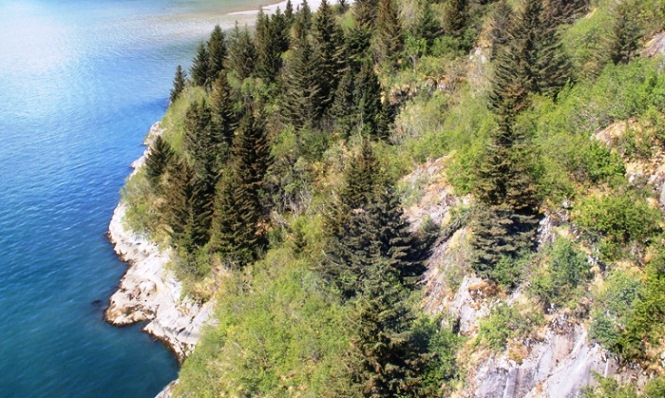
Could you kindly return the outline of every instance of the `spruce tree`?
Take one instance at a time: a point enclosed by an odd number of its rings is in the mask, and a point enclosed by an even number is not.
[[[170,92],[170,103],[172,104],[180,95],[184,89],[186,85],[186,73],[180,65],[178,65],[175,74],[173,82],[173,87]]]
[[[334,97],[334,101],[331,107],[331,114],[334,118],[338,128],[345,137],[348,136],[351,131],[353,124],[353,115],[355,114],[354,103],[354,96],[353,77],[351,68],[346,67],[338,85]]]
[[[513,12],[513,10],[506,0],[502,0],[497,3],[492,16],[490,35],[492,41],[491,54],[491,59],[494,60],[502,49],[506,46],[509,40],[508,30],[511,25],[511,19]]]
[[[434,14],[429,0],[421,0],[418,4],[420,5],[419,12],[412,34],[418,39],[424,40],[425,46],[425,53],[428,53],[432,47],[436,38],[440,37],[443,32],[443,28],[440,22],[436,18]]]
[[[229,85],[225,74],[221,74],[216,81],[210,96],[211,120],[211,138],[213,147],[208,149],[216,153],[218,168],[222,165],[226,159],[233,142],[234,133],[238,124],[237,116],[234,110],[234,99],[231,93],[231,89]]]
[[[228,68],[236,78],[241,81],[249,77],[254,73],[257,55],[256,54],[256,49],[246,26],[241,30],[237,22],[231,35],[228,52]]]
[[[381,98],[381,88],[378,79],[371,63],[364,63],[355,79],[354,104],[357,111],[357,120],[360,131],[368,133],[371,137],[375,137],[379,134],[377,122],[381,116],[382,109]]]
[[[503,257],[515,258],[521,251],[532,249],[538,224],[539,208],[540,204],[532,175],[531,148],[525,135],[515,131],[510,127],[503,126],[495,130],[491,137],[491,141],[477,170],[477,181],[474,192],[481,205],[473,227],[474,235],[473,246],[475,250],[474,268],[484,277],[494,279],[492,272],[497,262]]]
[[[188,219],[188,199],[191,195],[190,189],[191,189],[190,181],[194,176],[194,171],[181,157],[173,156],[168,167],[168,176],[166,193],[165,198],[166,203],[165,207],[164,216],[166,222],[170,228],[170,233],[172,240],[176,244],[182,236]]]
[[[322,69],[321,60],[315,52],[307,37],[300,37],[295,40],[292,56],[285,68],[284,81],[284,97],[282,112],[287,121],[300,128],[309,123],[318,124],[323,113],[324,107],[327,100],[322,88],[324,83],[321,79]]]
[[[310,8],[307,2],[307,0],[303,0],[298,8],[298,12],[296,14],[296,23],[301,34],[306,34],[311,29],[312,23],[312,13]]]
[[[568,24],[574,22],[573,21],[589,9],[589,0],[549,0],[547,3],[547,7],[546,11],[550,20],[556,24]]]
[[[388,67],[392,69],[398,66],[400,56],[403,49],[404,40],[403,39],[398,7],[393,0],[379,0],[376,27],[377,44],[379,56],[379,60],[384,61]]]
[[[340,194],[340,202],[343,206],[346,213],[357,209],[365,209],[370,202],[378,187],[382,180],[382,174],[379,162],[374,153],[369,140],[364,139],[360,152],[349,165],[348,169],[345,173],[344,184]]]
[[[165,219],[170,228],[173,245],[185,253],[192,253],[205,245],[209,238],[208,232],[210,227],[211,217],[211,208],[209,194],[210,190],[205,181],[201,181],[193,169],[184,159],[174,159],[169,168],[169,174],[168,188],[166,196],[166,206]]]
[[[191,70],[191,74],[194,85],[203,87],[207,84],[209,69],[209,55],[207,47],[205,43],[200,43],[197,49],[196,55],[193,61],[193,64]]]
[[[339,69],[343,67],[343,61],[337,57],[342,48],[343,33],[337,24],[332,10],[326,0],[323,0],[315,17],[312,34],[314,42],[314,49],[318,62],[320,76],[318,76],[321,88],[320,97],[322,102],[321,107],[326,110],[332,103],[337,86],[339,73]]]
[[[338,59],[344,59],[351,69],[354,75],[359,72],[363,64],[370,62],[373,62],[368,51],[371,45],[372,31],[369,29],[360,27],[350,29],[345,36],[343,48],[338,56]]]
[[[443,22],[444,32],[449,36],[460,39],[464,36],[464,32],[467,26],[468,12],[468,0],[450,0],[447,4]]]
[[[570,64],[561,47],[559,38],[556,31],[556,27],[544,20],[542,0],[525,0],[522,8],[508,30],[505,46],[500,47],[496,59],[495,71],[490,99],[491,107],[499,118],[499,122],[502,127],[511,126],[515,116],[528,106],[528,94],[537,93],[553,96],[569,81]]]
[[[191,104],[186,113],[184,123],[184,148],[193,161],[193,164],[197,173],[203,176],[209,173],[214,173],[214,143],[211,130],[211,122],[212,116],[209,107],[206,102],[195,102]]]
[[[376,17],[378,6],[378,0],[356,0],[354,10],[357,27],[369,30],[373,28]]]
[[[359,396],[369,397],[392,397],[413,395],[423,381],[421,377],[429,356],[416,341],[411,331],[415,318],[414,312],[408,305],[406,292],[399,283],[399,275],[390,260],[375,254],[370,257],[371,261],[367,276],[361,285],[362,294],[356,299],[352,319],[356,327],[356,334],[352,339],[352,347],[351,380]]]
[[[346,0],[339,0],[338,3],[338,8],[337,10],[340,15],[344,15],[349,8],[349,5]]]
[[[537,74],[537,92],[546,96],[555,97],[564,86],[571,81],[572,67],[570,60],[564,50],[561,42],[556,23],[546,12],[541,18],[538,43],[538,55],[535,67]]]
[[[638,19],[630,4],[622,3],[617,8],[610,45],[610,58],[615,65],[628,63],[633,57],[637,51],[641,34]]]
[[[265,128],[261,119],[256,119],[252,114],[252,110],[247,110],[239,127],[240,133],[234,144],[234,162],[226,177],[220,178],[215,205],[214,234],[213,248],[220,253],[231,263],[241,267],[255,260],[267,244],[266,232],[267,224],[267,209],[263,207],[264,179],[271,160]]]
[[[406,289],[415,289],[418,280],[425,270],[424,259],[428,257],[429,249],[425,242],[421,242],[412,234],[410,224],[406,218],[398,196],[394,188],[387,183],[382,188],[377,194],[368,209],[374,228],[375,238],[378,242],[381,256],[390,259],[392,266],[396,267],[398,271],[399,283]]]
[[[256,75],[266,81],[271,82],[275,80],[282,65],[282,54],[288,47],[288,35],[286,22],[283,15],[279,11],[271,17],[260,11],[256,24],[255,41],[257,54],[256,71]]]
[[[292,0],[288,0],[286,4],[284,14],[285,20],[289,29],[293,24],[295,17],[293,5],[291,1]]]
[[[217,78],[224,67],[225,60],[227,56],[227,45],[225,40],[225,36],[219,25],[216,25],[211,34],[207,45],[209,54],[208,72],[207,81],[209,86],[211,86]]]
[[[157,136],[150,147],[146,161],[146,171],[150,182],[153,188],[157,188],[161,177],[165,172],[168,165],[174,153],[171,147],[161,136]]]

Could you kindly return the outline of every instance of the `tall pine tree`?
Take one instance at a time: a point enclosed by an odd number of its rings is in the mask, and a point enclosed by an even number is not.
[[[237,22],[231,34],[228,49],[228,59],[227,61],[229,70],[235,78],[241,81],[249,77],[253,74],[255,69],[257,56],[255,46],[246,26],[241,30]]]
[[[295,40],[292,55],[287,64],[284,76],[284,98],[282,112],[288,122],[299,128],[309,123],[318,124],[323,113],[325,104],[327,100],[322,88],[325,83],[321,80],[322,69],[321,60],[315,52],[307,37],[300,37]]]
[[[224,67],[224,65],[227,55],[227,45],[225,40],[225,36],[219,25],[216,25],[211,34],[207,44],[209,56],[207,82],[208,86],[212,86],[215,81]]]
[[[211,120],[211,137],[213,148],[209,148],[215,152],[218,168],[225,162],[233,142],[234,133],[238,125],[238,121],[236,113],[234,109],[234,99],[225,74],[221,73],[216,81],[210,96]]]
[[[150,182],[154,189],[159,186],[159,180],[166,171],[168,165],[174,153],[170,145],[160,136],[156,137],[151,146],[146,159],[146,171]]]
[[[172,104],[180,95],[184,89],[186,85],[186,73],[183,69],[181,65],[178,65],[175,74],[173,82],[173,87],[170,92],[170,103]]]
[[[209,55],[207,47],[205,43],[200,43],[197,49],[196,53],[191,70],[191,74],[194,85],[203,87],[206,86],[208,80],[209,66]]]
[[[401,22],[399,16],[399,10],[397,5],[394,0],[379,0],[376,25],[377,47],[379,56],[379,60],[384,62],[391,70],[398,66],[401,53],[403,49],[404,41],[402,33]]]
[[[266,235],[268,222],[267,218],[268,210],[264,206],[264,179],[271,160],[265,127],[262,120],[254,117],[249,108],[244,115],[239,128],[240,133],[234,144],[234,161],[228,175],[222,178],[218,186],[213,227],[213,248],[235,266],[241,267],[255,260],[267,245]]]
[[[315,53],[318,58],[319,70],[319,80],[321,88],[320,96],[322,103],[322,109],[327,110],[332,103],[338,82],[339,70],[344,67],[344,61],[337,57],[342,48],[343,33],[337,23],[331,7],[328,5],[327,0],[323,0],[315,17],[312,34],[314,42],[314,49]]]

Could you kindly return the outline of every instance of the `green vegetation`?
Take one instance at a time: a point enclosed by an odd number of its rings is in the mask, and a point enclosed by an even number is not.
[[[524,308],[512,307],[503,302],[501,302],[492,308],[490,315],[480,321],[480,328],[477,342],[485,342],[488,347],[496,351],[501,351],[505,349],[510,340],[521,340],[535,333],[537,327],[543,324],[544,319],[541,313],[530,311]]]
[[[661,58],[642,59],[640,49],[647,38],[664,27],[665,9],[657,0],[520,0],[357,0],[353,6],[324,4],[313,14],[305,2],[272,15],[259,14],[254,35],[238,26],[228,33],[216,28],[198,48],[188,79],[182,67],[177,69],[163,136],[154,139],[145,167],[129,180],[124,191],[130,226],[178,252],[174,267],[193,295],[217,300],[216,324],[208,329],[200,345],[184,365],[176,396],[445,397],[464,384],[460,353],[483,344],[497,354],[535,336],[557,314],[573,312],[573,319],[589,325],[590,337],[621,358],[663,372],[657,356],[662,352],[665,326],[665,263],[662,214],[654,205],[655,194],[644,176],[627,180],[628,162],[639,162],[646,174],[654,168],[665,139],[665,83]],[[424,316],[418,306],[423,293],[419,284],[435,239],[447,240],[461,227],[469,227],[464,264],[443,277],[456,289],[467,268],[482,278],[495,305],[480,323],[477,338],[466,345],[451,321]],[[421,186],[396,190],[397,181],[423,162],[446,156],[446,175],[458,195],[471,194],[472,204],[453,213],[444,228],[427,223],[415,232],[404,215],[402,204],[416,205],[423,194]],[[603,381],[589,396],[633,396],[633,390]],[[538,226],[546,213],[562,219],[539,241]],[[514,292],[531,296],[538,306],[505,299]],[[655,379],[644,394],[657,394],[663,383]]]

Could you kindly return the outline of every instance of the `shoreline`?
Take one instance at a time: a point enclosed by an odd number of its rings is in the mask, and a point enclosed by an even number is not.
[[[192,350],[198,341],[201,327],[205,324],[212,314],[213,302],[199,303],[186,297],[181,299],[182,285],[166,267],[171,260],[171,250],[163,250],[146,238],[129,230],[123,222],[127,209],[127,204],[121,199],[115,209],[109,225],[108,237],[121,261],[128,265],[126,272],[120,280],[118,287],[109,300],[109,305],[104,314],[104,320],[115,326],[121,327],[147,321],[142,330],[163,343],[173,352],[180,364]],[[141,157],[132,163],[134,170],[130,176],[136,173],[144,164],[148,149],[146,149]],[[153,125],[146,140],[147,143],[162,132],[159,122]]]
[[[267,14],[274,14],[279,8],[282,12],[285,10],[288,0],[283,0],[276,3],[265,6],[261,6],[262,11]],[[227,16],[251,16],[258,15],[259,10],[246,10],[244,11],[238,11],[225,14]],[[323,0],[309,0],[308,4],[312,11],[313,12],[317,11],[321,4]],[[295,10],[301,3],[297,0],[294,1],[292,0],[292,4]],[[328,5],[332,6],[338,3],[340,0],[330,0]],[[349,5],[353,3],[353,0],[348,2]]]
[[[125,225],[124,220],[128,205],[121,197],[114,211],[108,229],[107,237],[119,259],[128,265],[115,291],[109,298],[108,305],[104,312],[104,321],[116,327],[123,327],[144,322],[143,331],[162,343],[176,356],[180,365],[192,351],[199,341],[202,327],[208,324],[212,317],[214,300],[201,303],[182,296],[182,284],[168,268],[172,253],[170,249],[162,249],[145,237],[132,231]],[[159,121],[152,125],[148,134],[144,141],[146,148],[141,156],[131,163],[132,171],[127,178],[133,176],[144,165],[151,141],[163,132]],[[248,25],[254,25],[259,9],[206,15],[206,19],[232,17],[239,23],[243,22]],[[273,14],[279,9],[284,11],[287,1],[271,1],[268,5],[259,7],[267,14]],[[155,398],[170,398],[178,378],[164,387]],[[322,0],[312,0],[308,3],[313,12],[319,10]],[[336,4],[339,0],[331,0],[330,5]],[[297,7],[300,3],[296,0],[293,7]]]

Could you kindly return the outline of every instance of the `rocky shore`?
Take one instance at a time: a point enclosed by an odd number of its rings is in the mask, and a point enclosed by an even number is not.
[[[166,344],[176,355],[181,363],[198,342],[201,328],[212,315],[212,302],[200,303],[182,296],[182,285],[169,270],[167,266],[171,259],[171,252],[160,248],[145,237],[128,229],[124,219],[128,205],[121,200],[114,212],[110,223],[108,236],[118,256],[130,266],[121,280],[118,289],[110,299],[110,304],[105,313],[105,320],[116,326],[124,326],[142,322],[147,322],[143,330]],[[158,123],[152,127],[146,143],[162,132]],[[143,166],[148,150],[133,164],[134,172]]]

